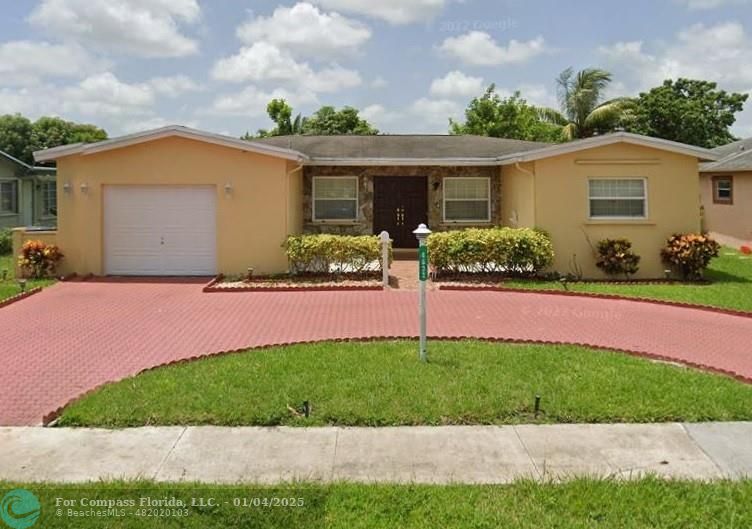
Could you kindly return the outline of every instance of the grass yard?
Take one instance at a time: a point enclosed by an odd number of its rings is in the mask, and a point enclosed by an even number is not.
[[[208,358],[153,370],[106,386],[68,407],[61,416],[60,425],[119,427],[145,425],[213,424],[218,425],[349,425],[356,426],[541,423],[582,423],[738,420],[752,420],[752,387],[730,378],[622,354],[570,346],[502,344],[468,340],[459,342],[430,342],[428,365],[417,361],[417,344],[412,341],[322,343],[273,348]],[[299,409],[306,399],[313,409],[309,418],[297,415],[287,408]],[[537,419],[533,414],[535,394],[542,395],[542,411]]]
[[[582,528],[661,529],[689,527],[711,529],[752,527],[752,481],[704,483],[647,479],[633,482],[605,481],[583,479],[561,484],[542,484],[525,481],[506,486],[329,485],[311,485],[301,484],[272,488],[141,483],[101,483],[67,486],[0,483],[0,494],[19,486],[38,496],[41,504],[38,526],[46,529],[111,528],[131,529],[156,527],[209,529],[229,527],[339,529],[443,528],[568,529]],[[182,516],[154,516],[156,509],[144,510],[141,516],[130,514],[138,509],[125,509],[130,513],[116,519],[110,517],[76,517],[71,511],[84,511],[79,507],[57,509],[54,498],[77,500],[112,500],[135,499],[138,503],[143,498],[177,498],[190,503],[191,498],[214,498],[216,507],[192,507]],[[304,498],[304,507],[248,508],[235,506],[236,498]]]
[[[0,301],[21,293],[21,289],[15,279],[15,265],[13,255],[0,255],[0,274],[7,269],[7,278],[3,281],[1,274],[0,276]],[[28,290],[38,286],[46,286],[55,282],[49,278],[44,280],[28,280],[26,288]]]
[[[620,295],[632,297],[639,297],[706,305],[745,311],[752,311],[752,256],[745,256],[733,249],[724,246],[719,257],[713,260],[705,276],[711,284],[631,284],[625,285],[602,283],[568,283],[569,291]],[[504,282],[502,286],[518,288],[559,290],[564,290],[560,281],[535,281],[525,280]]]

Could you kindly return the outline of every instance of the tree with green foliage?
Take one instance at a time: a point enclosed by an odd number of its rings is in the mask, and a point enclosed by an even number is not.
[[[736,120],[735,114],[742,110],[749,94],[731,93],[717,89],[717,83],[706,81],[680,78],[676,81],[667,80],[660,86],[640,94],[637,99],[633,118],[625,127],[631,132],[704,147],[711,148],[726,144],[736,139],[729,130]]]
[[[352,107],[346,106],[339,110],[332,106],[323,106],[310,117],[303,117],[300,113],[293,119],[293,108],[283,99],[273,99],[267,106],[267,113],[276,126],[272,130],[261,129],[254,135],[247,133],[241,139],[250,140],[254,138],[303,134],[310,135],[374,135],[379,133],[367,120],[360,118],[358,110]]]
[[[550,122],[562,126],[562,131],[565,141],[611,132],[629,119],[634,102],[629,98],[620,98],[604,101],[604,93],[612,79],[612,74],[602,69],[590,68],[576,72],[571,68],[567,68],[557,78],[558,90],[561,112],[553,109],[542,109],[542,116]]]
[[[33,123],[27,118],[19,114],[0,116],[0,150],[5,152],[29,164],[33,164],[33,151],[75,143],[89,143],[107,139],[107,133],[102,129],[90,124],[81,124],[64,120],[58,117],[42,117]]]
[[[482,96],[471,99],[465,111],[465,122],[456,122],[450,118],[450,133],[454,135],[468,134],[520,140],[552,142],[561,139],[561,127],[555,124],[544,121],[540,116],[540,109],[527,103],[518,92],[507,98],[502,98],[496,91],[495,85],[491,84]]]

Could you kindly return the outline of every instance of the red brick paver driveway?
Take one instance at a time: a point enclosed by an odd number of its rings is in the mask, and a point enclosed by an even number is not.
[[[38,424],[47,415],[75,397],[107,381],[113,381],[157,365],[191,357],[256,346],[337,338],[408,337],[416,335],[416,293],[408,291],[204,294],[198,283],[86,283],[60,283],[35,296],[0,309],[0,425]],[[587,344],[667,357],[689,363],[705,365],[752,379],[752,319],[697,310],[626,301],[516,293],[431,291],[429,295],[429,334],[436,337],[473,337]]]

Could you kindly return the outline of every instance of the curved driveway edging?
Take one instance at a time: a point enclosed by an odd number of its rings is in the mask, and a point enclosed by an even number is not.
[[[0,302],[0,308],[5,307],[22,300],[27,298],[42,291],[42,287],[35,287],[27,291],[22,292],[13,296],[6,298]]]
[[[206,296],[197,282],[134,283],[100,281],[59,283],[24,302],[4,308],[0,317],[0,334],[3,338],[2,365],[0,373],[0,424],[17,425],[39,424],[42,418],[49,418],[66,403],[105,383],[119,380],[153,367],[215,354],[276,345],[334,340],[415,338],[417,334],[417,293],[408,291],[346,292],[283,292],[228,296]],[[515,342],[573,344],[612,350],[705,368],[752,382],[752,320],[720,313],[634,301],[507,292],[429,291],[428,335],[444,339],[470,338]]]
[[[534,294],[568,296],[640,302],[683,308],[702,310],[723,314],[743,317],[752,318],[752,311],[746,311],[726,308],[710,305],[676,301],[637,296],[628,296],[617,294],[612,294],[592,292],[568,291],[562,291],[543,289],[508,288],[504,287],[486,286],[440,285],[438,290],[449,291],[476,291],[526,293]]]

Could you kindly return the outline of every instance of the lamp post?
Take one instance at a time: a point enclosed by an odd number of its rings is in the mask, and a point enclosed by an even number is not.
[[[426,239],[432,233],[425,224],[420,224],[417,229],[413,231],[419,243],[418,253],[419,261],[419,320],[420,324],[419,355],[421,362],[427,362],[426,337],[426,283],[428,276],[428,249],[426,245]]]

